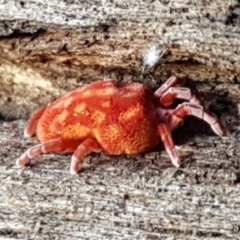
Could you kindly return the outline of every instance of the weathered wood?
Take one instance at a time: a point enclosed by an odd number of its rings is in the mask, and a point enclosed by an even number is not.
[[[239,136],[237,131],[239,127],[240,73],[240,43],[239,39],[240,25],[240,8],[239,1],[208,0],[204,1],[189,0],[129,1],[125,0],[77,1],[0,0],[0,116],[3,120],[0,125],[0,238],[5,239],[149,239],[237,239],[239,235]],[[217,114],[223,123],[230,129],[231,135],[220,139],[212,134],[208,126],[194,119],[188,119],[185,127],[175,133],[177,143],[192,147],[190,153],[183,156],[183,166],[179,169],[173,168],[165,152],[154,152],[143,155],[111,157],[104,154],[90,155],[83,164],[83,171],[77,176],[70,176],[69,171],[69,156],[50,154],[34,160],[31,167],[21,171],[15,167],[15,160],[23,151],[37,142],[35,139],[23,139],[22,132],[26,119],[33,110],[45,104],[71,89],[97,79],[112,78],[122,81],[137,81],[142,82],[154,89],[172,74],[188,78],[186,84],[196,90],[207,107]],[[142,65],[141,58],[146,49],[153,44],[163,50],[167,49],[165,56],[166,62],[149,71],[150,75],[141,76]]]
[[[15,160],[27,147],[37,142],[33,139],[23,139],[22,132],[25,122],[19,120],[11,122],[1,122],[0,127],[1,134],[0,145],[0,236],[16,239],[110,239],[171,239],[175,237],[179,239],[237,239],[239,235],[239,217],[240,213],[239,194],[240,189],[239,180],[239,141],[235,139],[240,135],[220,139],[215,136],[199,134],[187,142],[195,149],[193,153],[185,156],[182,168],[177,169],[172,166],[165,152],[154,152],[144,155],[109,157],[103,154],[95,154],[87,157],[82,165],[82,172],[76,177],[69,174],[70,155],[64,156],[53,154],[46,155],[32,161],[31,167],[20,171],[15,165]]]
[[[133,80],[140,81],[141,65],[140,59],[145,50],[154,43],[162,49],[169,49],[165,57],[169,63],[156,67],[154,74],[157,84],[171,74],[184,76],[196,80],[213,80],[213,87],[220,82],[228,82],[235,83],[239,82],[239,73],[240,47],[239,34],[240,28],[238,18],[239,6],[237,1],[224,1],[220,0],[210,1],[165,1],[119,1],[72,1],[19,1],[2,1],[0,8],[1,31],[0,50],[1,54],[0,63],[0,69],[2,86],[1,90],[0,109],[3,115],[11,118],[24,117],[40,105],[45,104],[67,90],[71,89],[84,82],[104,78],[115,78],[121,80]]]

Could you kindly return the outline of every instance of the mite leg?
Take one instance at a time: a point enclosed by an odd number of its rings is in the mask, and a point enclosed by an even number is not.
[[[52,152],[56,152],[61,150],[62,145],[62,141],[59,137],[58,139],[54,139],[44,143],[36,145],[30,148],[16,160],[16,165],[19,167],[23,167],[30,162],[30,160],[42,154]]]
[[[31,114],[29,121],[28,119],[28,123],[24,130],[24,136],[26,137],[30,137],[34,134],[37,124],[38,120],[40,119],[46,108],[47,107],[44,107],[40,109]]]
[[[71,160],[71,164],[70,169],[71,174],[76,174],[79,172],[80,168],[80,162],[83,160],[84,156],[90,153],[95,151],[99,151],[100,147],[97,141],[93,139],[86,139],[79,145],[77,149],[72,156]]]
[[[162,106],[166,107],[170,107],[175,99],[181,99],[186,100],[194,104],[201,105],[201,103],[199,99],[194,95],[190,89],[182,87],[170,87],[164,92],[160,98],[160,102]]]
[[[174,166],[179,167],[180,161],[177,152],[175,148],[175,145],[172,138],[171,131],[168,126],[168,125],[164,123],[160,123],[158,126],[158,131],[161,139],[168,154]]]
[[[202,106],[196,104],[190,103],[184,103],[179,105],[176,109],[172,111],[168,118],[168,123],[171,129],[172,130],[178,127],[179,125],[182,121],[185,116],[190,115],[197,117],[204,120],[206,122],[210,125],[213,130],[217,135],[222,136],[226,133],[224,129],[215,115],[209,111],[205,110]]]
[[[183,79],[178,78],[174,76],[172,77],[171,77],[160,87],[154,92],[154,96],[158,98],[161,98],[162,96],[169,88],[174,87],[178,85],[184,84],[183,83]]]

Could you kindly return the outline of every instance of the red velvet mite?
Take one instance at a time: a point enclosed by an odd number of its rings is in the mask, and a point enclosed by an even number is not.
[[[183,123],[183,118],[187,115],[192,115],[204,120],[211,125],[214,132],[220,136],[224,135],[224,130],[215,115],[206,110],[202,107],[198,98],[187,88],[179,87],[180,83],[176,77],[171,77],[158,89],[153,93],[140,83],[130,83],[118,82],[113,80],[97,81],[85,86],[76,89],[70,92],[32,114],[26,127],[24,132],[25,136],[32,136],[36,130],[36,135],[41,143],[30,148],[22,155],[17,160],[17,166],[23,167],[33,158],[45,153],[54,152],[72,153],[70,170],[72,174],[78,173],[80,168],[80,163],[84,158],[85,155],[95,151],[102,151],[114,155],[143,153],[152,150],[161,140],[173,164],[178,167],[180,162],[171,134],[171,131],[175,129]],[[188,101],[178,105],[175,109],[171,109],[172,103],[176,98]]]

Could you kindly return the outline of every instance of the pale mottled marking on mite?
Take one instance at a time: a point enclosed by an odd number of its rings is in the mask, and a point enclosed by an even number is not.
[[[83,112],[84,110],[85,112],[86,107],[86,103],[82,103],[77,105],[76,106],[74,109],[74,113],[78,114]]]
[[[83,92],[81,94],[82,97],[96,96],[100,97],[98,96],[111,96],[116,94],[117,90],[116,88],[112,87],[106,87],[98,89],[96,88],[97,89],[86,90]]]
[[[59,135],[61,134],[61,131],[60,130],[56,130],[55,133]]]
[[[94,90],[86,90],[81,92],[81,96],[84,97],[94,96]]]
[[[97,142],[102,142],[102,141],[106,143],[107,141],[107,144],[111,144],[111,142],[113,142],[122,138],[121,132],[117,124],[112,124],[104,127],[104,132],[100,131],[102,130],[98,128],[94,128],[93,131],[93,133],[96,138],[99,141]]]
[[[84,111],[80,113],[82,114],[80,115],[85,116],[89,116],[91,114],[87,111]]]
[[[142,106],[140,104],[136,104],[136,105],[129,107],[126,111],[122,112],[119,116],[119,121],[130,121],[130,120],[135,118],[137,117],[141,117],[142,115]]]
[[[62,137],[70,139],[82,139],[86,138],[91,135],[92,135],[91,131],[92,130],[87,127],[80,125],[82,124],[76,123],[77,124],[67,126],[67,127],[63,129],[61,133]]]
[[[61,113],[54,118],[49,127],[50,132],[56,132],[54,133],[59,134],[61,133],[59,129],[56,128],[56,124],[59,124],[63,126],[66,124],[65,122],[67,118],[69,115],[69,111],[65,109],[61,112]]]
[[[107,135],[111,136],[111,138],[115,139],[119,139],[117,138],[122,137],[122,135],[118,125],[116,124],[111,124],[113,125],[109,125],[107,133]]]
[[[62,123],[65,122],[65,121],[69,115],[70,114],[68,110],[66,109],[65,109],[57,116],[56,117],[54,120],[54,122]]]
[[[52,122],[49,127],[49,132],[53,132],[52,133],[54,132],[57,133],[57,130],[55,126],[55,123]]]
[[[106,101],[102,103],[102,107],[107,108],[109,108],[111,104],[110,101]]]
[[[91,117],[92,119],[96,121],[96,123],[100,124],[105,120],[106,116],[106,114],[101,111],[96,110],[92,112]]]
[[[96,94],[99,96],[111,96],[116,94],[117,90],[116,88],[112,87],[106,87],[108,88],[103,88],[101,91],[101,89],[96,91]]]
[[[73,101],[73,97],[68,97],[64,100],[63,105],[63,107],[66,108],[68,108],[71,104]]]

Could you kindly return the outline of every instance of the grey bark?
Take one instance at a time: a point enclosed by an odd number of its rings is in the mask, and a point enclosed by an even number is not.
[[[0,128],[0,238],[5,239],[237,239],[239,235],[239,138],[238,134],[239,122],[240,43],[239,39],[240,25],[240,10],[239,1],[207,0],[203,1],[189,0],[130,1],[116,0],[88,1],[23,1],[1,0],[0,5],[0,113],[1,119]],[[217,114],[221,121],[230,131],[229,135],[221,139],[214,135],[207,125],[195,119],[186,119],[186,125],[174,134],[176,144],[183,144],[182,156],[183,164],[180,169],[173,168],[165,151],[147,153],[143,155],[110,157],[105,154],[93,154],[85,159],[80,176],[69,176],[69,155],[65,156],[53,154],[45,155],[33,161],[30,167],[20,170],[15,167],[15,159],[29,147],[37,143],[36,139],[23,139],[22,132],[27,118],[32,111],[44,105],[68,91],[97,79],[110,78],[122,81],[137,81],[145,84],[153,90],[171,75],[175,75],[186,78],[186,85],[194,89],[202,99],[205,106]],[[166,62],[157,66],[142,77],[141,73],[142,67],[141,58],[146,49],[153,44],[166,51],[164,58]]]

